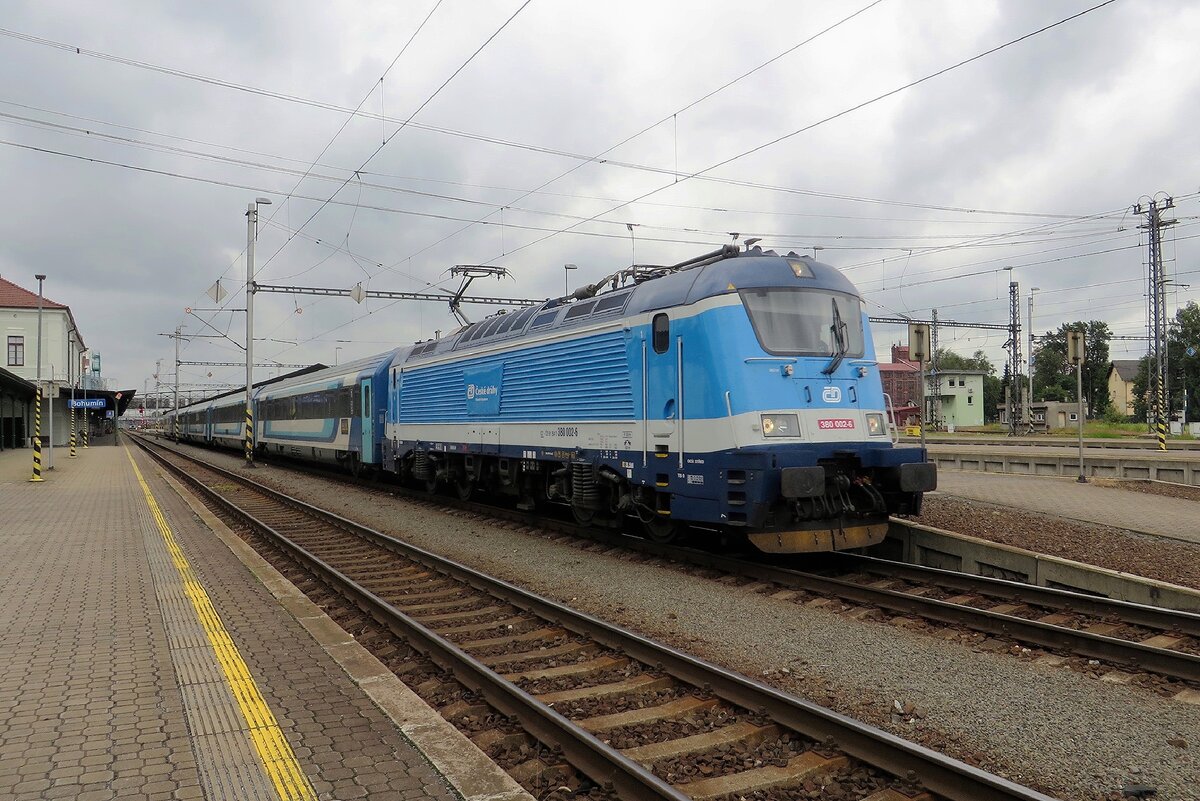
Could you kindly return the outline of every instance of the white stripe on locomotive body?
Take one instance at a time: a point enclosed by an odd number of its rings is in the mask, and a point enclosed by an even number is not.
[[[688,455],[701,455],[756,446],[780,447],[829,443],[890,443],[886,434],[870,437],[866,433],[866,416],[871,413],[883,414],[883,410],[839,411],[834,419],[826,411],[783,409],[773,411],[744,413],[733,417],[687,420],[684,424]],[[464,425],[459,423],[407,424],[392,431],[398,441],[416,441],[429,444],[431,450],[443,450],[436,445],[465,444],[491,449],[498,446],[507,450],[519,448],[538,454],[548,449],[620,452],[627,456],[631,451],[641,453],[645,429],[641,420],[563,424],[538,422]],[[761,414],[799,414],[802,430],[819,431],[819,437],[767,437],[762,433]],[[853,429],[818,430],[819,421],[828,419],[853,420]],[[646,459],[654,459],[654,437],[649,435]],[[524,458],[543,458],[526,454]]]

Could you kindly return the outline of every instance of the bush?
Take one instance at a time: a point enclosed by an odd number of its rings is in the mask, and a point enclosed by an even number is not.
[[[1135,422],[1133,418],[1123,414],[1114,406],[1110,405],[1100,417],[1104,422],[1117,424]]]

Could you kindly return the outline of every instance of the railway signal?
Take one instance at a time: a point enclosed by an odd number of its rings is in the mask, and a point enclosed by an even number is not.
[[[1085,360],[1086,349],[1085,334],[1084,329],[1068,331],[1067,339],[1069,360],[1075,365],[1077,376],[1077,418],[1079,449],[1079,473],[1077,483],[1088,483],[1084,471],[1083,421],[1084,417],[1082,387],[1082,365]]]

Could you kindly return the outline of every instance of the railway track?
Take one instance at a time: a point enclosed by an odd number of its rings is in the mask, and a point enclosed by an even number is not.
[[[1009,800],[1046,801],[1047,796],[507,584],[186,455],[138,441],[154,458],[200,491],[209,504],[310,574],[300,585],[321,593],[332,589],[404,643],[367,636],[414,689],[435,702],[448,720],[462,725],[486,752],[503,754],[517,780],[545,787],[578,788],[577,770],[595,790],[589,796],[631,799],[805,798],[818,789],[828,798],[864,801]],[[522,745],[525,737],[533,737],[542,747]]]
[[[763,593],[794,592],[793,602],[820,604],[823,597],[849,605],[843,612],[856,617],[904,616],[1010,641],[1014,655],[1033,657],[1030,646],[1052,652],[1051,662],[1076,657],[1071,667],[1124,683],[1137,682],[1165,696],[1192,697],[1200,686],[1200,614],[1143,605],[1076,592],[845,553],[792,558],[729,555],[701,549],[659,544],[614,530],[588,527],[523,511],[441,496],[431,500],[428,494],[388,484],[388,491],[413,501],[448,506],[490,518],[498,517],[584,542],[596,541],[676,564],[689,565],[764,584]],[[290,461],[288,467],[339,481],[351,481],[349,476]],[[820,562],[820,572],[811,569],[812,562]]]

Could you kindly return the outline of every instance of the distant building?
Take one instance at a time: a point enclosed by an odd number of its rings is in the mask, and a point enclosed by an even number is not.
[[[937,425],[961,427],[982,426],[984,422],[983,381],[985,375],[984,371],[962,370],[942,370],[938,376],[926,374],[926,398],[931,399],[936,395],[941,397],[941,420],[932,422]],[[878,364],[884,391],[891,399],[893,407],[919,407],[921,402],[920,379],[920,365],[909,360],[907,346],[893,345],[891,350],[892,362]],[[902,422],[904,416],[897,412]]]
[[[941,408],[942,426],[953,426],[957,428],[981,426],[984,424],[984,412],[983,389],[985,372],[977,370],[942,370],[937,377],[927,377],[930,385],[930,395],[938,394],[941,399]]]
[[[1116,411],[1131,418],[1134,414],[1134,384],[1141,362],[1140,360],[1113,360],[1110,364],[1107,380],[1109,393],[1112,405]]]
[[[1030,427],[1037,432],[1046,432],[1052,429],[1061,429],[1072,428],[1078,425],[1078,404],[1074,401],[1043,401],[1030,403]],[[999,422],[1003,425],[1008,426],[1008,412],[1007,405],[1002,402],[997,407],[999,414]],[[1023,414],[1019,403],[1017,409],[1018,416]],[[1018,426],[1023,425],[1023,421],[1018,417]],[[1085,417],[1087,413],[1087,406],[1085,402],[1084,409]]]
[[[921,394],[920,389],[919,365],[908,360],[908,350],[907,346],[893,345],[891,353],[892,359],[890,363],[879,363],[879,368],[884,392],[890,397],[893,406],[919,406]]]

